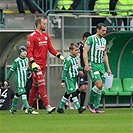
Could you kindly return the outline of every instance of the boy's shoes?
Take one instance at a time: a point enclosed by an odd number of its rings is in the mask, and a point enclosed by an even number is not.
[[[17,114],[17,111],[15,110],[9,110],[9,112],[13,114]]]
[[[61,114],[64,114],[65,113],[63,109],[58,107],[57,112]]]
[[[106,112],[99,109],[95,109],[96,113],[104,114]]]
[[[86,110],[86,108],[80,107],[78,110],[79,113],[81,113]]]
[[[56,110],[56,107],[52,107],[49,105],[46,107],[48,114],[50,114]]]
[[[35,108],[30,108],[25,110],[25,114],[40,114],[33,109]]]
[[[93,107],[93,105],[88,105],[90,104],[86,105],[90,112],[92,113],[96,113],[96,112]]]

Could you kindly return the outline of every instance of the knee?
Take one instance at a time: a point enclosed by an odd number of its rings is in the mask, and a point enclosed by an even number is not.
[[[82,85],[79,89],[80,92],[86,92],[87,86],[86,85]]]
[[[100,90],[102,90],[102,81],[99,81],[95,83],[95,86]]]

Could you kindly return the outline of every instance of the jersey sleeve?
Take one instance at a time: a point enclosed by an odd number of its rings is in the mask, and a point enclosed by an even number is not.
[[[92,37],[88,37],[86,40],[85,45],[89,46],[90,47],[91,47],[93,40],[92,42]]]
[[[65,80],[65,78],[69,70],[70,65],[71,65],[69,61],[66,59],[64,63],[64,67],[62,71],[62,75],[61,79],[62,77],[62,82],[66,81]]]
[[[12,74],[16,69],[17,67],[17,63],[14,61],[9,71],[8,72],[8,73],[5,80],[8,81],[9,81],[10,78]]]
[[[48,49],[51,54],[55,56],[56,56],[58,52],[56,51],[52,44],[49,36],[48,37]]]
[[[33,57],[33,53],[34,43],[34,37],[30,35],[28,38],[27,43],[27,54],[28,58],[32,58]]]

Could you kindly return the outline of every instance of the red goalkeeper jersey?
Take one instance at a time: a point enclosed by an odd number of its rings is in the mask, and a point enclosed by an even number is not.
[[[41,68],[44,73],[46,69],[46,67],[47,56],[48,50],[52,55],[56,56],[57,52],[52,45],[49,35],[45,32],[44,31],[41,35],[38,31],[35,30],[34,32],[29,35],[27,43],[28,57],[29,58],[34,58],[34,60]]]

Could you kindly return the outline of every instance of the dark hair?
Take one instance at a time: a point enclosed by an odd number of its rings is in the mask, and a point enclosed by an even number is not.
[[[69,50],[73,50],[75,46],[77,49],[78,47],[79,46],[75,43],[71,43],[69,47]]]
[[[103,23],[98,23],[96,28],[100,30],[102,27],[106,27],[107,26]]]
[[[41,17],[37,17],[35,20],[35,25],[36,27],[38,23],[41,23],[41,20],[44,19],[45,21],[46,18]]]
[[[85,36],[87,39],[87,37],[92,35],[91,34],[90,32],[85,32],[83,35],[83,40]]]

